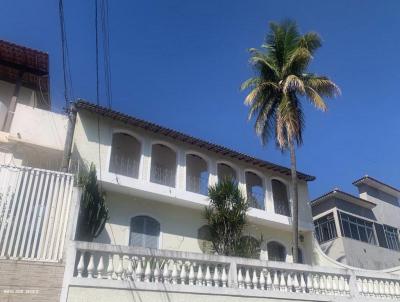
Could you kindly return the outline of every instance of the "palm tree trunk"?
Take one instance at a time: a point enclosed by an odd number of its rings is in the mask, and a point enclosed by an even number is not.
[[[298,240],[299,236],[298,235],[298,188],[297,177],[296,158],[294,142],[290,141],[289,144],[290,151],[291,169],[292,186],[291,187],[292,195],[291,193],[292,199],[292,217],[293,219],[292,224],[293,248],[292,246],[293,252],[292,250],[293,256],[293,262],[296,263],[298,262],[298,245],[299,247]]]

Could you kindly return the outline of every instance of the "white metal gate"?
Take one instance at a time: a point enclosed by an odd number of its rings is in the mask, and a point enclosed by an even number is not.
[[[54,171],[24,167],[0,165],[0,258],[10,258],[32,260],[59,261],[62,257],[73,187],[73,175]]]

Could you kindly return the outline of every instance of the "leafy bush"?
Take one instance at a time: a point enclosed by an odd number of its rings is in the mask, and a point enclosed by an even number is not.
[[[81,206],[78,225],[79,225],[78,235],[79,239],[91,241],[100,235],[104,228],[106,223],[109,218],[109,211],[105,199],[105,194],[100,189],[98,183],[96,169],[92,163],[88,172],[82,172],[78,178],[78,184],[82,186]]]

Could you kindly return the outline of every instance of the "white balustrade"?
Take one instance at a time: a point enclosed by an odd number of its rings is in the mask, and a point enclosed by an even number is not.
[[[162,283],[174,286],[185,286],[215,288],[234,288],[255,293],[273,291],[282,293],[282,295],[295,294],[321,296],[332,296],[332,299],[343,297],[357,296],[384,299],[400,299],[400,280],[398,276],[381,273],[370,273],[363,271],[354,271],[350,274],[346,270],[320,268],[306,265],[257,260],[206,255],[128,247],[124,247],[92,243],[74,242],[77,244],[76,263],[74,274],[75,278],[100,279],[108,279],[114,281],[128,281],[138,283]],[[350,285],[351,281],[353,292],[351,292]],[[232,266],[237,270],[232,272]]]

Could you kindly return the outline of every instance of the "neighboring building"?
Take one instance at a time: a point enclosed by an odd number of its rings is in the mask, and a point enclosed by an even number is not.
[[[48,54],[43,52],[0,40],[0,164],[10,164],[58,170],[61,164],[65,141],[68,120],[67,116],[50,112],[51,106],[49,95],[49,75]]]
[[[399,239],[400,219],[400,205],[399,201],[400,191],[369,176],[366,176],[352,183],[358,188],[359,196],[354,196],[336,189],[310,202],[311,203],[316,235],[322,249],[328,256],[344,264],[357,267],[376,270],[400,266],[400,243]]]
[[[0,40],[0,273],[0,301],[38,301],[49,302],[58,301],[60,296],[65,266],[65,245],[69,213],[72,200],[76,200],[78,195],[73,194],[74,177],[70,174],[59,172],[65,141],[68,118],[64,115],[50,112],[48,57],[46,53]]]

